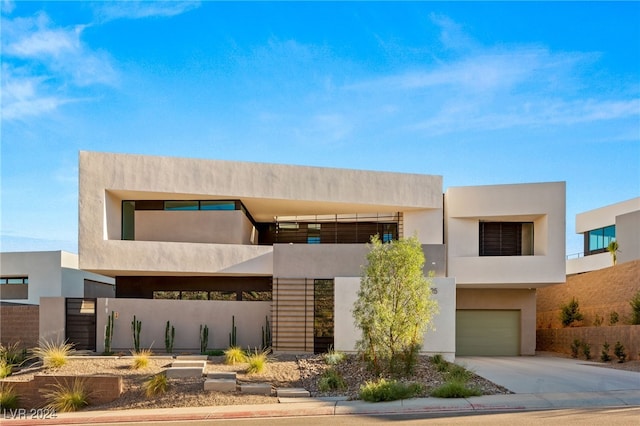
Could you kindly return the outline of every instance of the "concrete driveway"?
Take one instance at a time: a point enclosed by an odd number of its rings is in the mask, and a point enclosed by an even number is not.
[[[456,357],[456,363],[464,366],[481,376],[516,393],[537,393],[596,392],[618,390],[640,390],[640,372],[633,372],[602,367],[597,363],[580,360],[541,356],[530,357]]]

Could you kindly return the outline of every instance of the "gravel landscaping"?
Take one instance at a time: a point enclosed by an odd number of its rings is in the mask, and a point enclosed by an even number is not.
[[[147,368],[138,370],[131,369],[132,359],[113,357],[87,357],[77,356],[71,358],[65,366],[57,369],[45,369],[37,366],[23,369],[8,377],[7,381],[19,381],[30,380],[35,374],[56,375],[115,375],[124,377],[124,392],[119,399],[108,404],[89,406],[86,410],[145,408],[162,408],[196,406],[261,404],[278,403],[277,397],[272,396],[248,395],[237,392],[224,393],[218,392],[204,392],[203,387],[204,379],[170,379],[169,389],[165,394],[154,397],[147,397],[142,387],[145,380],[169,367],[172,360],[167,358],[151,358]],[[360,384],[378,378],[368,371],[356,356],[348,355],[343,362],[334,367],[346,381],[346,390],[321,393],[318,386],[319,377],[329,366],[325,363],[322,357],[317,355],[279,355],[272,356],[265,373],[249,375],[245,372],[247,364],[231,366],[223,363],[225,357],[209,357],[206,372],[221,371],[236,371],[239,383],[260,382],[269,382],[275,387],[302,387],[310,391],[312,397],[337,396],[353,399],[357,399]],[[438,372],[427,357],[421,357],[411,380],[425,385],[424,397],[428,396],[429,392],[446,381],[444,373]],[[477,387],[486,395],[512,393],[506,389],[474,374],[468,384]],[[601,364],[603,367],[620,368],[632,371],[640,371],[640,361],[632,361],[622,364],[613,363]]]

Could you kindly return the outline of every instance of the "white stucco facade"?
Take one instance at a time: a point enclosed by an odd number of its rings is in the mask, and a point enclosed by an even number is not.
[[[351,352],[358,338],[351,311],[357,293],[369,235],[377,234],[386,239],[417,236],[427,259],[425,274],[433,270],[439,312],[434,318],[434,329],[426,332],[423,353],[440,353],[452,361],[456,352],[456,317],[458,309],[519,311],[518,354],[526,355],[535,350],[535,288],[564,282],[565,186],[563,182],[449,188],[443,196],[441,176],[252,163],[86,152],[80,152],[79,219],[80,268],[114,277],[128,291],[117,297],[150,297],[156,290],[215,292],[235,290],[230,281],[249,288],[257,280],[271,280],[273,296],[271,312],[275,338],[283,351],[314,350],[314,285],[329,280],[333,281],[334,348]],[[488,256],[480,252],[485,237],[478,236],[482,222],[522,224],[523,254]],[[227,211],[202,209],[213,202],[225,204]],[[174,210],[167,203],[186,206]],[[476,290],[483,297],[468,297]],[[237,290],[238,302],[245,292]]]
[[[104,294],[114,294],[115,279],[78,269],[78,255],[62,251],[46,251],[42,252],[8,252],[0,253],[0,277],[28,277],[28,294],[26,298],[3,298],[3,301],[25,304],[38,305],[41,297],[85,297],[85,279],[94,282],[96,286],[104,285]]]

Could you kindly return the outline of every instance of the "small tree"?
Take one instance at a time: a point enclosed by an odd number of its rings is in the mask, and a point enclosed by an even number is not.
[[[629,303],[630,303],[632,309],[631,324],[634,325],[640,325],[640,289],[634,296]]]
[[[607,251],[611,254],[612,258],[613,265],[617,265],[617,252],[619,251],[619,247],[617,242],[616,240],[612,240],[608,245],[607,247]]]
[[[409,374],[415,364],[419,350],[423,342],[423,334],[431,325],[433,316],[438,310],[437,302],[432,299],[430,285],[432,281],[424,276],[423,267],[425,260],[420,243],[416,238],[402,239],[383,244],[375,235],[371,240],[370,250],[367,256],[368,265],[364,268],[357,299],[353,312],[356,324],[362,333],[362,338],[357,343],[357,348],[375,372],[380,373],[385,370],[395,374],[400,373]]]
[[[572,300],[568,304],[561,307],[561,316],[562,326],[566,327],[570,326],[576,322],[581,321],[583,317],[579,310],[579,305],[578,301],[573,297]]]

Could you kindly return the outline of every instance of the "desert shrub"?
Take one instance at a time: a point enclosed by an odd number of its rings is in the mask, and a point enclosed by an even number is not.
[[[68,357],[74,353],[73,344],[67,343],[67,341],[61,342],[56,342],[41,340],[40,346],[33,348],[32,352],[34,356],[42,361],[45,368],[58,368],[63,366],[68,362]]]
[[[441,354],[437,354],[432,357],[431,356],[430,362],[435,365],[436,370],[443,373],[449,371],[449,363],[445,360]]]
[[[629,303],[630,303],[632,309],[631,318],[631,324],[634,325],[640,325],[640,291],[638,291],[634,296]]]
[[[89,403],[89,393],[83,380],[79,379],[75,379],[70,383],[57,383],[44,390],[43,394],[48,403],[47,402],[47,407],[56,411],[65,412],[76,411],[88,405]]]
[[[582,346],[582,341],[579,339],[574,339],[570,346],[571,352],[571,357],[573,358],[577,358],[579,353],[579,351]]]
[[[566,327],[570,326],[582,320],[584,316],[580,312],[579,304],[577,299],[573,298],[570,302],[565,305],[561,306],[561,321],[563,326]]]
[[[5,359],[0,359],[0,379],[6,378],[7,377],[11,375],[12,371],[13,365],[8,363]]]
[[[582,348],[582,352],[586,360],[590,360],[591,358],[591,354],[590,349],[591,351],[591,346],[590,344],[586,342],[582,342],[581,347]]]
[[[228,348],[228,349],[224,351],[225,359],[225,364],[234,365],[240,363],[246,362],[246,355],[244,351],[240,347],[236,346],[232,346]]]
[[[143,388],[147,397],[151,397],[156,395],[163,394],[167,391],[169,385],[167,376],[161,373],[153,376],[146,380],[143,385]]]
[[[614,348],[614,354],[618,360],[618,363],[624,363],[626,358],[625,348],[624,347],[619,340],[615,345]]]
[[[465,398],[473,396],[478,396],[482,395],[482,391],[476,387],[468,387],[465,383],[455,380],[451,380],[431,391],[431,396],[439,398]]]
[[[18,408],[19,396],[15,391],[13,386],[9,384],[5,383],[0,383],[0,409],[5,410]]]
[[[597,327],[601,326],[604,320],[602,316],[601,318],[597,313],[593,322],[593,324],[596,328]]]
[[[603,345],[603,348],[601,353],[600,360],[603,362],[608,362],[612,359],[609,353],[609,351],[610,345],[605,341]]]
[[[616,311],[612,311],[609,315],[609,325],[614,325],[618,323],[619,321],[619,315]]]
[[[144,369],[148,367],[150,358],[153,354],[151,349],[142,349],[138,351],[132,351],[133,361],[132,359],[131,369]]]
[[[423,392],[424,388],[421,384],[415,383],[408,384],[394,380],[387,380],[382,378],[375,381],[369,381],[362,385],[361,384],[359,395],[361,399],[370,402],[391,401],[395,400],[411,398]]]
[[[323,354],[323,359],[327,365],[336,365],[340,363],[344,360],[346,356],[343,352],[337,351],[332,348],[327,352],[327,353]]]
[[[455,381],[465,383],[471,379],[473,375],[473,373],[462,366],[455,364],[451,364],[447,375],[448,381]]]
[[[249,365],[247,369],[247,373],[252,374],[260,374],[265,370],[269,360],[268,356],[269,350],[266,349],[262,351],[255,349],[253,353],[249,353],[246,357],[246,361]]]
[[[323,372],[318,383],[319,390],[322,392],[325,392],[333,390],[343,390],[347,388],[346,382],[340,373],[336,369],[330,368]]]
[[[27,356],[26,349],[20,347],[20,342],[16,342],[5,346],[0,343],[0,361],[5,360],[7,364],[14,365],[18,365],[25,361]]]

